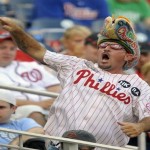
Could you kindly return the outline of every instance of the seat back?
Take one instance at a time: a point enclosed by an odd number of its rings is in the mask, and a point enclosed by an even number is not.
[[[10,0],[10,8],[13,12],[15,18],[20,20],[26,24],[28,24],[32,22],[34,10],[34,0]]]
[[[100,20],[96,20],[92,22],[91,28],[93,32],[99,32],[101,27],[103,26],[104,20],[105,19],[98,19]]]

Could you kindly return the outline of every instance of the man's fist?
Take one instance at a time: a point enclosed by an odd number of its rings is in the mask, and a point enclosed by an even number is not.
[[[0,25],[3,29],[8,31],[9,32],[17,32],[18,30],[22,30],[22,28],[18,25],[15,23],[17,22],[13,21],[15,20],[7,17],[0,17]]]
[[[120,124],[121,129],[123,132],[124,133],[128,136],[131,137],[136,137],[141,134],[144,130],[143,128],[143,124],[141,123],[136,123],[122,122],[118,122],[119,126]]]

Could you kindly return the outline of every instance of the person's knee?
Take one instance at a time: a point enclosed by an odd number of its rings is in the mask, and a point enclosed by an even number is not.
[[[45,115],[40,112],[32,112],[28,117],[33,119],[38,123],[43,126],[44,126],[46,122]]]

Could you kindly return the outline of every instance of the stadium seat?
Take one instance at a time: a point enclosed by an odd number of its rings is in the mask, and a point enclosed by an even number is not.
[[[10,8],[13,12],[14,13],[14,17],[22,21],[27,24],[31,22],[32,20],[34,9],[34,0],[10,0]]]
[[[62,28],[61,23],[62,20],[61,19],[47,18],[38,18],[33,20],[31,25],[31,29],[35,29],[50,28]]]
[[[96,20],[92,22],[91,29],[93,32],[99,32],[101,27],[102,27],[103,23],[104,23],[104,19],[98,19],[100,20]]]

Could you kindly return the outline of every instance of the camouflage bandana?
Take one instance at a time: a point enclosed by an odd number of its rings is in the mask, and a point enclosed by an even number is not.
[[[135,66],[136,66],[137,63],[139,59],[140,55],[140,49],[137,40],[135,32],[132,26],[132,23],[126,18],[121,16],[117,18],[116,19],[112,17],[107,17],[105,20],[104,25],[101,30],[98,39],[98,46],[101,43],[109,41],[112,42],[116,42],[124,47],[127,52],[132,54],[134,57],[132,61],[126,63],[123,68],[125,70],[129,69]]]

